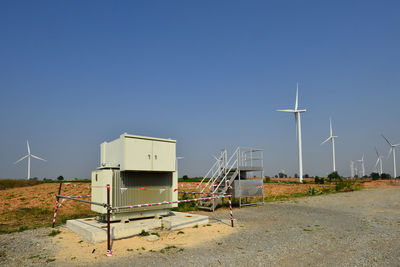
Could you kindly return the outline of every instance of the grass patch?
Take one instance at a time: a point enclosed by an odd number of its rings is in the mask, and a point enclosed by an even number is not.
[[[312,231],[312,229],[305,228],[305,229],[302,230],[304,231]]]
[[[198,210],[198,203],[195,201],[191,202],[178,203],[178,207],[176,207],[171,209],[172,211],[185,212],[190,211],[194,211]],[[191,195],[184,193],[183,194],[180,199],[184,200],[189,199],[194,199],[195,197],[195,195]]]
[[[53,237],[61,233],[61,231],[57,229],[53,230],[49,233],[50,234],[48,235]]]
[[[40,258],[40,255],[33,255],[28,258],[29,259]]]
[[[154,235],[160,237],[159,233],[155,232],[152,232],[151,235]]]
[[[126,250],[130,252],[134,250],[130,248],[128,248],[128,249]]]
[[[10,179],[6,179],[4,180],[0,180],[0,190],[10,189],[11,188],[24,187],[37,185],[41,183],[40,181],[34,180],[20,180]]]
[[[139,236],[148,236],[151,234],[143,229],[142,230],[139,234]]]
[[[46,258],[46,263],[53,262],[57,259],[54,258],[48,258],[47,260]]]
[[[178,234],[184,234],[184,232],[183,231],[180,231],[176,234],[180,235]],[[399,223],[400,223],[400,222],[399,221]]]

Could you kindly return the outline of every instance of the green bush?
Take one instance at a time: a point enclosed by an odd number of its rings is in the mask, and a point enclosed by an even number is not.
[[[333,172],[328,175],[328,179],[331,180],[340,180],[341,178],[341,176],[337,173],[339,172],[335,171]]]
[[[354,191],[355,182],[351,180],[340,180],[340,181],[336,183],[335,190],[338,192],[342,191],[346,192],[350,191]]]
[[[373,172],[372,174],[371,172],[371,176],[372,180],[376,180],[380,179],[380,177],[379,173],[377,173]]]

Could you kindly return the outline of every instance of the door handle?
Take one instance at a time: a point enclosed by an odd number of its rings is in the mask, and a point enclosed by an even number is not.
[[[151,155],[149,153],[148,155],[149,161],[151,159]]]
[[[157,160],[157,155],[155,155],[155,159]]]

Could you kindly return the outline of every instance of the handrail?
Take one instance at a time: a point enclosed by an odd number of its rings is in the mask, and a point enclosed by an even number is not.
[[[230,166],[229,170],[226,172],[224,176],[221,180],[217,187],[217,188],[214,189],[213,193],[217,192],[216,191],[224,180],[225,180],[227,176],[232,169],[235,164],[238,165],[240,156],[239,155],[238,153],[240,152],[240,148],[239,146],[231,156],[226,164],[226,166]],[[230,164],[231,160],[236,156],[236,159],[232,165],[231,167]]]
[[[221,180],[217,187],[216,187],[212,193],[215,193],[218,189],[222,183],[222,182],[226,180],[227,176],[233,167],[234,165],[238,163],[238,159],[237,158],[230,168],[223,178]]]
[[[212,171],[217,163],[219,163],[219,160],[217,160],[206,174],[207,175],[203,176],[203,178],[199,184],[196,188],[200,187],[204,180],[209,176],[210,172],[212,172]]]

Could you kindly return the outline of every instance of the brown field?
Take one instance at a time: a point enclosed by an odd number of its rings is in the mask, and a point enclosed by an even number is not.
[[[53,216],[55,201],[55,195],[58,190],[59,183],[45,183],[32,186],[0,190],[0,232],[21,231],[30,228],[50,225]],[[297,179],[273,179],[273,181],[280,181],[280,183],[270,183],[264,184],[264,189],[265,197],[275,199],[274,197],[281,196],[291,197],[299,194],[308,192],[310,186],[320,190],[324,188],[335,188],[334,184],[321,185],[313,184],[305,184],[287,183],[297,181]],[[66,200],[58,212],[57,219],[58,224],[64,222],[68,219],[95,215],[90,211],[90,207],[88,204]],[[90,194],[90,183],[72,183],[68,185],[63,184],[62,194],[70,196]],[[383,188],[396,186],[400,186],[400,181],[395,182],[390,180],[380,180],[376,181],[367,181],[361,185],[366,188]],[[199,182],[183,182],[179,184],[179,191],[197,191],[196,186]],[[306,179],[309,183],[313,179]]]

